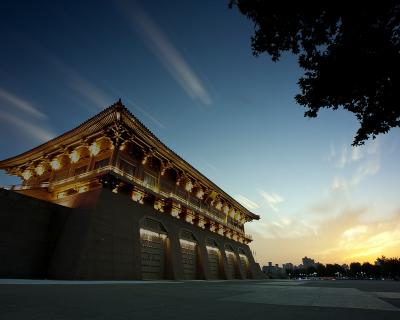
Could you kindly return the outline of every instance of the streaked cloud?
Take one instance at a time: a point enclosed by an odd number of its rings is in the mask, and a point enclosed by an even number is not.
[[[273,219],[269,221],[262,221],[256,224],[252,224],[248,226],[252,231],[258,234],[260,238],[273,240],[278,239],[300,239],[318,235],[317,234],[317,229],[314,224],[310,224],[305,220],[298,220],[298,219],[286,216]]]
[[[69,78],[68,83],[73,90],[74,90],[84,98],[90,102],[99,110],[103,109],[112,103],[112,100],[108,97],[97,87],[95,85],[84,78],[77,73],[71,70],[70,69],[67,73]]]
[[[260,206],[256,203],[252,201],[246,197],[240,194],[234,196],[234,198],[245,207],[250,210],[253,210],[259,208]]]
[[[284,198],[278,194],[276,193],[269,193],[265,191],[261,190],[259,192],[262,197],[267,203],[271,209],[275,212],[279,212],[279,208],[277,206],[284,201]]]
[[[192,99],[200,101],[203,105],[208,105],[212,104],[212,100],[203,83],[168,37],[150,16],[141,8],[137,5],[127,4],[125,1],[124,6],[125,14],[130,14],[129,18],[134,25],[135,29],[139,29],[140,32],[150,48],[165,68],[178,83],[182,88]]]
[[[2,88],[0,88],[0,99],[11,104],[14,108],[15,107],[21,111],[29,114],[35,117],[40,119],[44,119],[47,118],[46,115],[39,110],[30,103],[22,98],[17,96],[6,90]]]
[[[51,53],[40,49],[38,49],[45,58],[47,62],[51,64],[65,79],[65,83],[81,97],[85,100],[81,104],[86,107],[89,111],[95,112],[99,110],[102,110],[113,102],[111,98],[102,90],[98,86],[92,82],[88,80],[81,74],[60,60]],[[88,101],[90,104],[89,106],[87,103]]]
[[[144,109],[130,99],[123,99],[127,102],[128,106],[132,107],[138,111],[144,116],[147,118],[160,128],[163,129],[165,129],[165,127],[163,123],[156,117],[149,112]]]
[[[370,221],[367,223],[362,219],[368,210],[364,210],[363,214],[356,214],[354,221],[354,225],[340,233],[340,225],[334,226],[338,232],[333,235],[330,246],[321,252],[327,256],[333,256],[340,257],[344,262],[359,261],[372,261],[381,255],[386,255],[390,256],[397,255],[398,248],[400,244],[400,213],[395,214],[388,218],[382,218],[378,221]],[[342,219],[345,220],[347,212],[342,214]],[[355,217],[350,215],[348,218],[352,219]],[[357,222],[365,222],[362,224],[357,224]]]
[[[72,67],[63,61],[52,52],[42,46],[37,42],[30,38],[23,38],[25,42],[30,43],[30,48],[28,49],[35,51],[38,56],[55,71],[58,72],[63,81],[59,84],[65,85],[74,91],[74,95],[71,95],[70,99],[74,100],[90,112],[96,112],[103,109],[111,104],[113,101],[104,90],[100,89],[98,85],[92,81],[88,80],[82,73],[77,71]]]
[[[43,128],[42,126],[31,123],[21,118],[6,112],[0,110],[0,120],[9,123],[18,127],[27,135],[31,137],[40,142],[44,142],[49,140],[55,137],[55,134]]]
[[[215,171],[216,171],[218,170],[216,166],[209,162],[209,161],[202,159],[202,162],[209,168]]]
[[[358,238],[365,234],[368,230],[368,226],[364,225],[360,225],[353,227],[346,230],[342,233],[342,237],[347,240],[354,241]]]

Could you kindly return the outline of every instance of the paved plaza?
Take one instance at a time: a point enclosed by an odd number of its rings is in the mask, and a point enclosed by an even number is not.
[[[0,318],[5,320],[12,319],[149,319],[311,319],[400,319],[400,282],[388,281],[334,281],[330,280],[320,281],[273,280],[255,281],[171,281],[150,282],[138,281],[68,281],[8,280],[2,279],[0,283]]]

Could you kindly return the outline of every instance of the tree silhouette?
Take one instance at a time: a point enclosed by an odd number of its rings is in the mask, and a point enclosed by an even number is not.
[[[300,92],[295,98],[298,103],[307,108],[304,116],[314,118],[321,108],[331,108],[335,110],[341,107],[355,114],[360,124],[352,145],[361,145],[369,138],[388,131],[392,128],[400,126],[400,2],[394,0],[384,1],[342,1],[296,2],[253,0],[230,0],[230,8],[236,7],[254,23],[255,30],[252,39],[252,49],[255,56],[265,53],[269,54],[273,61],[278,61],[282,53],[287,51],[297,55],[299,64],[306,72],[299,80]]]

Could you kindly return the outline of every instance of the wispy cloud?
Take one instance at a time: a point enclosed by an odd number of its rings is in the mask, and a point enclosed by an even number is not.
[[[47,118],[45,114],[40,111],[30,103],[22,98],[17,96],[2,88],[0,88],[0,99],[9,103],[21,111],[25,112],[40,119],[44,119]]]
[[[240,194],[234,196],[234,198],[245,207],[250,210],[253,210],[259,208],[260,206],[256,203],[252,201],[246,197]]]
[[[203,105],[209,105],[213,102],[210,96],[202,82],[186,61],[182,55],[152,18],[141,8],[137,5],[133,6],[125,3],[124,9],[125,13],[130,13],[129,19],[134,23],[135,29],[139,28],[142,35],[153,52],[166,69],[190,97],[195,100],[199,100]]]
[[[349,184],[347,180],[341,177],[335,176],[333,178],[331,189],[334,191],[347,191],[349,187]]]
[[[13,125],[17,126],[22,130],[28,135],[31,136],[40,142],[44,142],[49,140],[55,137],[54,133],[49,131],[42,128],[42,126],[36,125],[33,124],[9,113],[4,112],[0,110],[0,120],[7,122]]]
[[[276,193],[269,193],[265,191],[261,190],[259,192],[260,194],[267,203],[271,209],[275,212],[279,212],[279,208],[277,206],[284,201],[284,198],[278,194]]]
[[[368,146],[368,147],[363,154],[362,151],[353,151],[350,159],[340,162],[343,164],[349,161],[358,161],[357,166],[352,170],[352,174],[346,178],[335,176],[332,183],[332,190],[350,191],[350,189],[357,186],[367,177],[376,175],[380,169],[380,158],[379,145],[377,141],[372,144]]]
[[[346,262],[350,262],[355,260],[362,261],[370,261],[381,255],[391,255],[396,254],[400,241],[400,212],[388,218],[382,218],[378,221],[365,222],[361,224],[363,215],[361,212],[354,214],[343,211],[343,215],[338,220],[341,224],[330,221],[325,223],[330,225],[331,230],[333,230],[330,245],[320,252],[324,256],[339,257]],[[349,219],[351,223],[346,222]],[[368,210],[364,210],[364,214]]]
[[[365,163],[359,166],[353,175],[351,181],[351,185],[355,185],[359,184],[362,180],[369,176],[372,176],[378,173],[380,169],[380,158],[378,157],[374,157]]]
[[[340,168],[343,168],[348,165],[352,163],[356,162],[360,160],[364,157],[364,155],[362,147],[353,147],[349,148],[348,146],[343,145],[341,151],[337,160],[336,161],[336,166]],[[332,154],[332,145],[331,147],[331,156]],[[335,156],[335,154],[332,155]]]

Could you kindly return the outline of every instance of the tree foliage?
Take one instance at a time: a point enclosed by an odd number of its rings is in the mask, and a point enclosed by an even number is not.
[[[349,267],[345,265],[340,266],[339,264],[328,264],[316,263],[316,267],[302,268],[297,268],[293,270],[286,270],[287,273],[294,277],[298,277],[302,275],[313,276],[315,275],[319,277],[341,277],[345,276],[357,279],[369,279],[371,278],[378,279],[382,278],[400,280],[400,258],[395,257],[389,258],[383,256],[376,259],[376,263],[374,265],[368,262],[361,263],[359,262],[352,262]]]
[[[298,81],[301,92],[295,98],[297,102],[307,108],[306,117],[316,117],[320,108],[331,108],[335,110],[341,107],[355,114],[360,124],[352,145],[361,145],[370,137],[375,138],[378,134],[388,132],[391,128],[400,127],[400,2],[394,0],[386,1],[337,1],[301,2],[250,0],[230,0],[230,7],[236,7],[254,23],[254,34],[251,39],[253,54],[257,56],[263,53],[270,55],[273,61],[278,61],[284,51],[290,52],[298,56],[299,65],[306,71]]]

